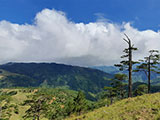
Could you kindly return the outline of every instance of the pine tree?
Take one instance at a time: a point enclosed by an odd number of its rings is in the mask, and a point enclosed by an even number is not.
[[[145,84],[141,84],[143,85],[140,85],[136,88],[134,92],[134,96],[142,95],[147,93],[148,89],[147,90],[147,85]]]
[[[128,77],[124,74],[115,74],[114,78],[110,80],[113,82],[110,83],[111,87],[104,87],[105,91],[106,89],[108,93],[107,96],[109,99],[110,97],[110,104],[112,104],[114,99],[114,97],[116,97],[122,99],[124,98],[125,92],[125,84],[123,83],[127,78]]]
[[[128,72],[129,79],[128,82],[128,97],[132,97],[132,68],[133,64],[137,63],[133,61],[132,58],[132,52],[135,50],[137,50],[137,48],[134,48],[134,46],[131,42],[130,38],[125,34],[124,34],[126,38],[122,39],[128,44],[128,48],[125,48],[123,52],[126,54],[124,55],[122,55],[121,58],[128,58],[128,60],[124,60],[119,63],[121,64],[116,64],[114,65],[120,68],[120,70],[125,70],[125,68]]]
[[[79,116],[82,112],[86,110],[86,101],[84,93],[81,91],[79,91],[77,96],[74,100],[74,107],[73,112],[78,113]]]
[[[107,96],[110,100],[110,104],[111,106],[114,100],[114,97],[118,96],[117,95],[117,89],[113,87],[106,87],[105,85],[104,90],[107,90],[108,93]]]
[[[116,74],[115,75],[114,79],[115,81],[115,85],[113,87],[117,88],[117,93],[119,97],[120,95],[120,99],[123,99],[125,95],[126,90],[125,89],[126,84],[124,83],[127,78],[128,78],[127,75],[123,74],[118,74],[120,73]]]
[[[159,51],[157,50],[150,50],[149,52],[149,56],[145,57],[144,56],[144,60],[138,60],[140,61],[139,64],[134,71],[136,72],[143,71],[146,75],[148,79],[148,93],[150,93],[151,81],[151,71],[156,73],[160,73],[160,72],[157,65],[159,64],[158,60],[159,62],[159,53],[158,55]]]

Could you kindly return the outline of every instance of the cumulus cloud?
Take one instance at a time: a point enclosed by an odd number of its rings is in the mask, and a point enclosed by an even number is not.
[[[65,13],[61,11],[52,10],[48,9],[44,9],[36,15],[34,23],[30,25],[28,24],[21,25],[12,23],[7,21],[0,21],[0,63],[5,63],[10,61],[17,62],[53,62],[69,64],[85,66],[98,65],[111,65],[120,61],[120,57],[123,53],[122,52],[127,45],[123,40],[124,34],[123,36],[124,31],[130,38],[135,46],[140,49],[134,55],[135,58],[141,58],[146,55],[148,50],[153,49],[160,49],[160,31],[156,32],[151,30],[140,31],[130,25],[130,23],[124,23],[120,25],[113,23],[105,21],[97,20],[97,22],[92,22],[87,24],[81,23],[75,23],[67,19]]]

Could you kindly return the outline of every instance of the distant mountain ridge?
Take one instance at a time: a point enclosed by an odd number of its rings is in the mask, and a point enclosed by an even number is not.
[[[92,66],[89,68],[97,69],[110,74],[114,74],[118,72],[119,72],[118,68],[117,68],[114,66]]]
[[[117,73],[121,73],[123,72],[119,71],[117,67],[113,66],[93,66],[90,68],[92,68],[103,71],[104,72],[111,74],[113,74],[113,75]],[[142,71],[138,72],[134,72],[132,73],[133,77],[132,80],[133,78],[133,82],[142,82],[147,83],[147,78],[146,74]],[[156,83],[160,84],[160,80],[158,79],[160,79],[160,75],[159,75],[156,73],[152,72],[151,75],[151,79],[153,84],[158,84]],[[127,71],[125,71],[122,73],[128,74]],[[136,67],[135,65],[134,68]]]
[[[0,88],[13,87],[40,87],[38,86],[45,87],[67,87],[74,90],[81,90],[89,92],[96,93],[102,90],[104,86],[109,86],[110,84],[110,80],[113,76],[110,74],[94,69],[68,65],[52,63],[6,63],[8,64],[0,65]]]

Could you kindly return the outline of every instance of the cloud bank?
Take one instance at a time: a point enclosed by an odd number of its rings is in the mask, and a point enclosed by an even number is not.
[[[0,63],[13,62],[53,62],[69,64],[84,66],[101,65],[111,65],[119,62],[123,49],[128,46],[123,40],[124,35],[122,34],[124,33],[128,34],[134,45],[140,49],[134,54],[134,59],[143,58],[147,53],[150,49],[156,49],[160,50],[160,31],[156,32],[151,30],[140,31],[130,25],[130,23],[124,23],[120,25],[102,20],[97,20],[97,22],[92,22],[87,24],[81,23],[75,23],[69,20],[66,16],[62,11],[57,11],[53,9],[44,9],[36,15],[34,23],[30,25],[28,24],[21,25],[12,23],[7,21],[0,21]]]

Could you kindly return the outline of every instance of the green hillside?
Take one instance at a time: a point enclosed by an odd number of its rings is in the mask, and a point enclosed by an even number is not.
[[[97,93],[102,90],[104,86],[110,86],[110,80],[108,79],[112,77],[112,75],[105,73],[101,71],[89,68],[80,67],[68,65],[59,64],[51,63],[7,63],[9,64],[0,65],[0,88],[17,87],[52,87],[54,88],[59,87],[63,87],[68,88],[74,90],[82,90],[88,92]]]
[[[69,118],[66,120],[160,120],[160,93],[157,93],[153,94],[149,94],[132,98],[125,99],[121,101],[119,101],[112,105],[108,107],[104,107],[96,110],[92,112],[90,112],[84,115],[77,117]]]
[[[16,89],[0,89],[0,120],[33,120],[34,116],[38,113],[40,116],[40,120],[46,120],[51,119],[53,118],[57,120],[61,120],[62,119],[70,114],[70,108],[72,104],[73,104],[78,92],[70,90],[64,89],[60,89],[56,88],[56,89],[51,88],[47,89],[37,88],[18,88]],[[89,101],[87,101],[87,103],[92,103]]]

